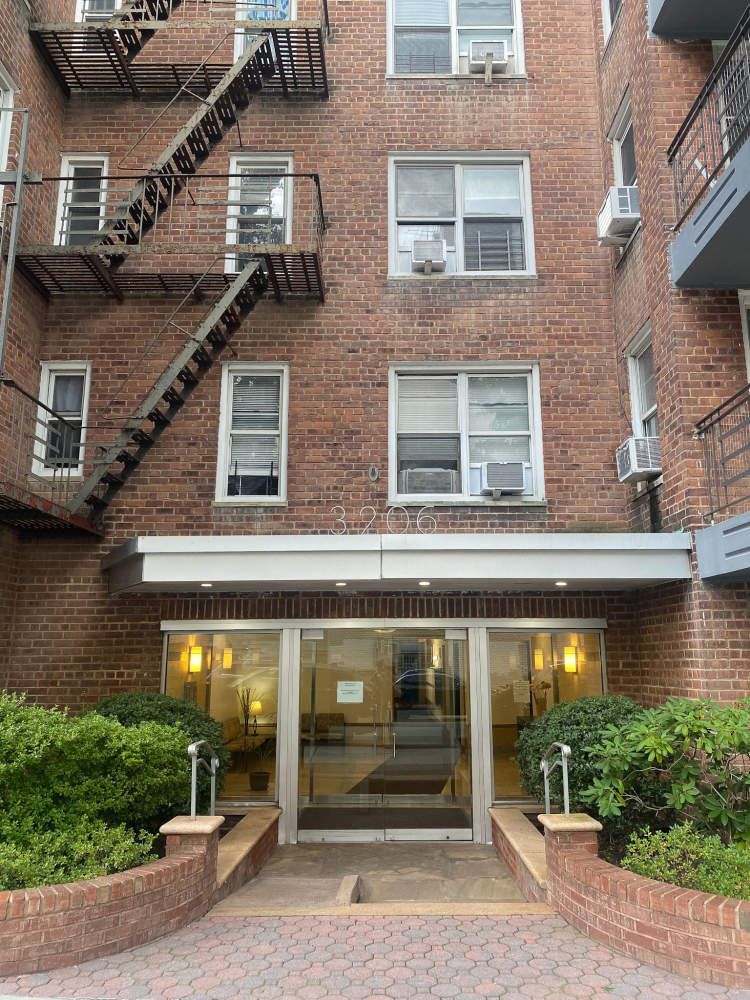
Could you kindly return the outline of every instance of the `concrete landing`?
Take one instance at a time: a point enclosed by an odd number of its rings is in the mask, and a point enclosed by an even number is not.
[[[319,915],[345,913],[477,915],[548,914],[554,912],[547,905],[527,903],[512,878],[506,865],[491,846],[456,843],[407,843],[396,843],[287,845],[278,847],[259,874],[213,908],[211,916]]]

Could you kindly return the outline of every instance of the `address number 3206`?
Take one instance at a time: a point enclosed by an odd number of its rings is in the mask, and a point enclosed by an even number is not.
[[[329,529],[329,533],[335,535],[342,535],[350,532],[362,534],[370,533],[370,528],[375,533],[379,533],[377,522],[379,515],[375,508],[371,506],[364,506],[359,513],[360,522],[356,525],[352,524],[347,520],[348,516],[346,509],[342,506],[334,506],[331,512],[335,519],[333,527]],[[385,524],[387,532],[393,534],[404,534],[408,532],[412,523],[410,515],[406,508],[402,506],[394,506],[389,508],[385,516]],[[435,533],[437,524],[434,517],[425,513],[427,509],[432,509],[432,504],[421,508],[417,513],[414,525],[418,533]],[[383,516],[382,512],[380,516],[381,524]],[[363,524],[368,515],[369,519]]]

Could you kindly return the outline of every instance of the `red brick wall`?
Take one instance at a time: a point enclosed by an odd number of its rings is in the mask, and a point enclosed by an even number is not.
[[[614,949],[678,974],[731,987],[746,989],[750,986],[750,902],[683,889],[639,876],[609,864],[597,857],[596,833],[553,833],[546,831],[547,882],[551,903],[567,920],[591,937]]]
[[[207,837],[168,838],[168,856],[163,860],[118,874],[62,885],[0,892],[0,975],[7,976],[36,972],[89,961],[135,947],[185,926],[205,913],[212,905],[216,882],[218,831]]]

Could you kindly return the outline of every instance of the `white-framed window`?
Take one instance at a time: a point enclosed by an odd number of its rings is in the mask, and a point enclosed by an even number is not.
[[[9,149],[13,115],[10,111],[14,106],[16,92],[18,88],[13,79],[2,64],[0,64],[0,170],[6,170],[8,161]],[[3,189],[0,185],[0,195]]]
[[[462,274],[474,276],[522,276],[535,274],[529,166],[528,158],[497,153],[476,154],[390,155],[389,163],[389,273],[424,280],[427,272],[411,262],[415,241],[444,241],[446,258],[444,274]]]
[[[490,502],[497,499],[544,500],[544,490],[539,369],[537,363],[470,363],[454,365],[449,363],[392,363],[389,372],[389,499],[393,502]],[[497,473],[518,484],[506,496],[486,485]]]
[[[623,4],[623,0],[602,0],[603,25],[605,42],[609,37],[613,28],[617,21]]]
[[[608,138],[612,145],[615,186],[637,186],[637,172],[635,152],[632,113],[630,96],[628,92],[622,102],[613,122]]]
[[[748,381],[750,384],[750,289],[739,290],[739,303],[741,318],[746,366]]]
[[[297,15],[297,0],[236,0],[236,20],[264,21],[295,20]],[[234,61],[240,58],[248,46],[257,35],[254,31],[241,29],[235,32],[234,51]]]
[[[469,73],[468,57],[470,42],[504,41],[508,60],[507,73],[522,74],[524,69],[523,36],[521,18],[521,0],[387,0],[387,73],[393,75],[463,75]]]
[[[659,432],[651,326],[649,321],[639,332],[625,350],[628,363],[633,434],[637,437],[658,437]]]
[[[264,504],[286,502],[289,377],[289,365],[282,363],[230,363],[222,365],[221,405],[216,492],[216,501],[235,504]]]
[[[108,154],[63,154],[59,186],[55,241],[56,245],[85,245],[95,236],[104,222],[107,190]]]
[[[285,175],[293,174],[293,158],[290,154],[270,155],[238,155],[230,157],[230,174],[227,225],[227,243],[245,245],[279,245],[292,243],[292,219],[293,179]],[[240,253],[228,259],[227,268],[230,272],[240,272],[250,258]]]
[[[101,23],[110,20],[117,12],[121,5],[121,0],[77,0],[75,19],[77,23]]]
[[[34,470],[37,474],[51,476],[63,473],[69,476],[81,476],[83,472],[84,449],[91,377],[91,363],[80,361],[50,361],[41,363],[40,391],[39,400],[66,422],[59,420],[45,409],[39,408]]]

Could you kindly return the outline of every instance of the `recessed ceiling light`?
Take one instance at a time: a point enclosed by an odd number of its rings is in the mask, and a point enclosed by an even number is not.
[[[337,582],[335,585],[338,587],[346,587],[348,583],[344,582]]]
[[[210,588],[214,585],[211,583],[202,583],[201,586],[203,588]]]
[[[567,582],[563,581],[557,581],[555,585],[559,587],[563,587],[567,586]]]
[[[418,586],[426,587],[431,585],[430,581],[420,581]]]

